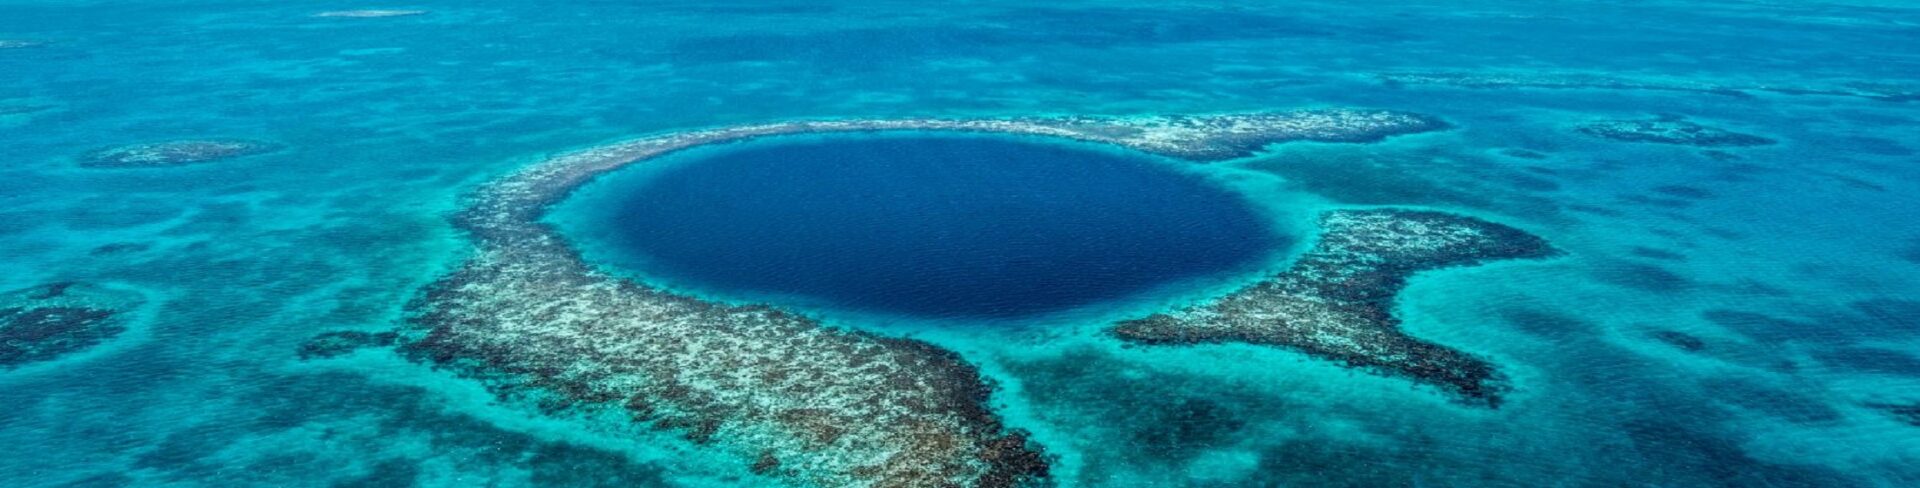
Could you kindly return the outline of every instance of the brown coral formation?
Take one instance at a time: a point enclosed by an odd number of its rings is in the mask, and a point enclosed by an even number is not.
[[[1506,259],[1547,257],[1557,253],[1544,240],[1514,228],[1466,216],[1427,211],[1382,209],[1333,211],[1321,216],[1322,239],[1282,273],[1206,304],[1180,311],[1120,322],[1111,330],[1123,339],[1152,344],[1182,344],[1240,342],[1287,347],[1354,366],[1406,377],[1456,393],[1470,400],[1498,406],[1502,379],[1492,365],[1466,353],[1405,335],[1392,311],[1392,301],[1410,276],[1422,271]]]
[[[535,390],[573,406],[625,409],[634,420],[684,432],[689,439],[732,451],[756,472],[806,485],[902,487],[1017,486],[1046,482],[1048,461],[1022,431],[1007,428],[985,405],[992,387],[977,369],[955,354],[924,342],[826,326],[812,319],[761,306],[731,306],[675,295],[592,269],[541,218],[548,207],[591,178],[617,168],[695,146],[786,134],[894,130],[952,130],[1044,135],[1107,143],[1196,160],[1218,160],[1248,154],[1267,144],[1291,140],[1358,141],[1439,128],[1439,121],[1419,115],[1382,111],[1318,110],[1275,114],[1121,119],[865,120],[792,122],[676,133],[597,148],[548,160],[485,186],[454,219],[476,241],[475,255],[455,272],[433,284],[410,306],[411,318],[398,339],[409,356],[484,379],[504,394]]]

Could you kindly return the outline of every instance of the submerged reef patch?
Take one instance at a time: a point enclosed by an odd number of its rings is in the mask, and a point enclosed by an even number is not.
[[[1772,139],[1703,125],[1675,117],[1661,117],[1652,119],[1595,121],[1577,126],[1574,130],[1587,135],[1616,141],[1681,145],[1701,147],[1739,147],[1768,145],[1776,143]]]
[[[96,151],[85,156],[80,160],[79,165],[88,168],[150,168],[178,166],[211,162],[273,152],[280,147],[274,144],[241,140],[185,140],[166,142],[135,144]]]
[[[453,219],[475,242],[474,256],[452,273],[427,287],[411,306],[398,346],[412,358],[480,378],[503,395],[540,394],[579,407],[621,409],[637,421],[683,432],[691,440],[731,452],[765,475],[820,486],[940,487],[945,486],[1021,486],[1046,480],[1050,462],[1024,432],[1006,427],[985,405],[994,387],[958,355],[925,342],[839,328],[770,307],[728,305],[677,295],[594,269],[541,218],[552,205],[599,174],[687,148],[785,134],[903,130],[949,130],[1042,135],[1108,143],[1202,162],[1245,156],[1268,144],[1293,140],[1364,141],[1445,127],[1437,119],[1398,111],[1312,110],[1281,113],[1198,117],[854,120],[789,122],[674,133],[576,152],[539,163],[483,187]]]
[[[126,331],[127,314],[140,303],[138,296],[127,292],[111,290],[87,283],[61,282],[0,293],[0,369],[11,369],[31,363],[51,360],[100,345]]]
[[[1920,239],[1910,239],[1907,244],[1895,252],[1895,256],[1904,261],[1914,264],[1920,264]]]
[[[398,338],[398,334],[390,331],[377,333],[354,331],[337,331],[319,334],[309,339],[299,347],[298,355],[302,360],[330,358],[344,355],[365,348],[392,345]]]
[[[1409,277],[1421,271],[1470,265],[1495,260],[1550,257],[1559,253],[1543,239],[1515,228],[1460,215],[1429,211],[1380,209],[1332,211],[1321,217],[1322,236],[1318,244],[1282,273],[1205,304],[1179,311],[1120,322],[1111,330],[1122,339],[1151,344],[1185,344],[1237,342],[1283,346],[1355,366],[1408,377],[1493,406],[1498,404],[1502,378],[1489,363],[1460,351],[1413,338],[1399,329],[1400,320],[1392,312],[1392,302]]]
[[[1915,402],[1902,404],[1896,403],[1872,403],[1867,406],[1882,410],[1901,422],[1914,427],[1920,427],[1920,402]]]
[[[1706,342],[1699,337],[1679,331],[1667,330],[1658,330],[1649,334],[1656,340],[1687,352],[1701,352],[1707,348]]]

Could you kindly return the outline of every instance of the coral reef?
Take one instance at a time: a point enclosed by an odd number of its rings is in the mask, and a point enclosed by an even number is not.
[[[1250,156],[1265,146],[1276,143],[1298,140],[1330,142],[1375,142],[1391,136],[1440,130],[1448,127],[1446,123],[1434,117],[1404,112],[1347,110],[1338,109],[1227,116],[1169,116],[1116,120],[1097,118],[1068,118],[1054,122],[1035,120],[1070,132],[1064,136],[1128,146],[1144,151],[1198,161],[1216,161]]]
[[[335,331],[316,335],[299,346],[298,355],[303,360],[335,357],[347,354],[360,349],[379,346],[391,346],[398,338],[398,333],[389,331],[377,333],[354,331]]]
[[[1688,352],[1699,352],[1705,350],[1707,346],[1704,340],[1696,336],[1682,332],[1667,330],[1651,332],[1653,338],[1667,344]]]
[[[1497,407],[1502,389],[1500,376],[1490,364],[1465,353],[1404,335],[1391,309],[1393,300],[1411,275],[1424,270],[1471,265],[1492,260],[1547,257],[1559,253],[1543,239],[1507,226],[1470,217],[1430,211],[1381,209],[1332,211],[1321,217],[1322,236],[1318,244],[1283,272],[1211,302],[1188,309],[1120,322],[1111,331],[1125,340],[1154,344],[1183,344],[1237,342],[1283,346],[1358,367],[1405,376]]]
[[[398,340],[409,357],[477,377],[505,396],[524,392],[576,408],[623,409],[636,421],[683,432],[689,439],[730,451],[762,474],[810,485],[905,487],[1026,485],[1045,482],[1050,462],[1022,431],[1007,428],[985,405],[993,388],[976,368],[954,353],[920,341],[834,327],[765,306],[731,306],[677,295],[594,270],[541,219],[548,207],[599,174],[686,148],[783,134],[901,130],[948,130],[1042,135],[1109,143],[1203,162],[1247,155],[1267,144],[1291,140],[1362,141],[1443,127],[1435,118],[1389,111],[1316,110],[1270,114],[1114,119],[1083,118],[962,120],[927,119],[804,121],[681,132],[620,143],[556,157],[495,181],[474,194],[454,222],[475,241],[475,254],[456,271],[429,286],[409,307],[410,317]]]
[[[278,146],[273,144],[240,140],[185,140],[166,142],[135,144],[96,151],[85,156],[80,161],[80,166],[90,168],[145,168],[177,166],[210,162],[267,153],[277,150]]]
[[[424,15],[430,11],[421,10],[365,9],[367,10],[351,10],[319,12],[313,15],[314,17],[337,18],[378,18]]]
[[[1772,139],[1706,126],[1674,117],[1661,117],[1652,119],[1595,121],[1580,125],[1574,130],[1591,136],[1618,141],[1668,144],[1704,147],[1738,147],[1768,145],[1776,143]]]
[[[30,363],[52,360],[61,356],[85,350],[108,341],[126,330],[126,315],[141,302],[138,296],[128,292],[111,290],[87,283],[60,282],[0,293],[0,369],[11,369]]]
[[[1920,87],[1871,82],[1843,81],[1824,84],[1789,85],[1757,82],[1747,83],[1708,83],[1694,80],[1626,77],[1609,74],[1570,72],[1536,72],[1503,74],[1482,72],[1403,72],[1381,74],[1376,77],[1388,85],[1441,85],[1475,89],[1572,89],[1669,91],[1739,97],[1751,97],[1755,93],[1801,96],[1809,95],[1851,97],[1888,102],[1907,102],[1920,100]]]

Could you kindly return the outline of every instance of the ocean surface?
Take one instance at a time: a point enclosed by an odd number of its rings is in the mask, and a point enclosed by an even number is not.
[[[1449,129],[1367,143],[1281,143],[1251,157],[1197,166],[1090,144],[995,136],[797,136],[698,150],[610,174],[560,203],[549,219],[596,266],[680,293],[731,303],[770,303],[844,327],[921,340],[958,353],[995,386],[988,408],[1044,448],[1057,486],[1526,487],[1899,487],[1920,485],[1920,174],[1920,6],[1898,1],[1192,2],[973,3],[434,1],[393,4],[263,1],[0,1],[0,318],[27,325],[9,306],[78,297],[121,308],[118,325],[47,357],[0,352],[0,486],[781,486],[726,452],[667,429],[614,435],[577,416],[499,400],[480,383],[379,347],[303,359],[308,338],[330,331],[393,331],[423,288],[471,256],[472,242],[448,221],[479,186],[559,153],[671,131],[802,119],[971,118],[1241,113],[1331,107],[1394,109],[1440,117]],[[1550,241],[1562,256],[1423,272],[1393,302],[1406,333],[1487,359],[1513,388],[1499,408],[1464,404],[1430,388],[1283,348],[1248,345],[1138,346],[1114,340],[1107,325],[1226,293],[1284,264],[1315,239],[1312,217],[1324,210],[1378,207],[1433,209],[1510,225]],[[182,140],[253,140],[270,151],[195,164],[117,169],[88,163],[104,148]],[[315,16],[350,9],[421,10],[398,17]],[[10,349],[42,339],[23,328],[0,330]],[[925,242],[955,244],[930,260]]]

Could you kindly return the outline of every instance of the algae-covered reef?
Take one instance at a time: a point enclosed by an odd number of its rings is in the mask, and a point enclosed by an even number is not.
[[[455,271],[429,286],[410,306],[410,319],[397,340],[409,357],[474,376],[506,395],[528,392],[574,406],[623,410],[635,421],[680,431],[689,439],[734,453],[757,472],[803,485],[909,487],[1033,485],[1047,482],[1049,460],[1023,431],[1007,427],[986,405],[993,385],[959,355],[925,342],[836,327],[766,306],[733,306],[681,296],[593,269],[553,229],[540,221],[548,207],[599,174],[690,147],[786,134],[899,130],[947,130],[1040,135],[1101,142],[1198,161],[1222,160],[1249,154],[1267,144],[1292,140],[1362,141],[1441,128],[1444,124],[1431,117],[1392,111],[1312,110],[1281,113],[1200,117],[850,120],[793,122],[674,133],[577,152],[541,162],[482,187],[453,220],[475,243],[474,255]]]
[[[1463,352],[1406,335],[1392,310],[1393,300],[1413,274],[1427,270],[1470,265],[1494,260],[1547,257],[1558,253],[1545,240],[1515,228],[1470,217],[1439,212],[1391,209],[1332,211],[1320,217],[1321,240],[1283,272],[1210,302],[1184,310],[1121,322],[1112,329],[1121,339],[1154,344],[1184,344],[1238,342],[1282,346],[1352,365],[1411,378],[1489,405],[1498,405],[1502,388],[1500,376],[1491,364]]]

